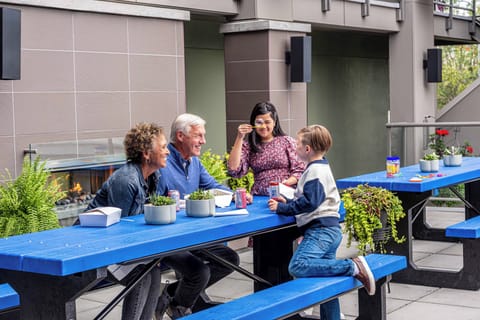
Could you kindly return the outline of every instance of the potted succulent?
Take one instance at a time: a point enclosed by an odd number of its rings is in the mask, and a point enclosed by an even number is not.
[[[348,188],[343,191],[341,197],[346,211],[344,225],[344,231],[347,235],[347,247],[350,247],[353,240],[357,240],[357,247],[361,255],[363,255],[371,251],[385,253],[384,245],[391,240],[400,243],[406,241],[405,237],[399,237],[397,230],[397,222],[406,216],[399,198],[393,193],[387,189],[365,185],[359,185],[356,187]]]
[[[462,163],[462,152],[461,148],[453,146],[452,146],[445,149],[444,152],[443,158],[444,166],[460,166]]]
[[[186,215],[193,217],[203,217],[212,216],[215,212],[215,202],[214,195],[210,191],[201,189],[197,189],[189,195],[185,196],[186,206]]]
[[[434,152],[426,154],[425,154],[423,158],[419,161],[420,170],[423,172],[435,172],[439,170],[439,156]]]
[[[144,205],[144,216],[146,224],[165,224],[174,223],[176,220],[176,201],[169,197],[156,194],[152,194],[149,198],[151,203]]]

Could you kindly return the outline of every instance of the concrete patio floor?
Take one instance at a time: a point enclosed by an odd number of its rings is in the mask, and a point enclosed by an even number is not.
[[[387,319],[392,320],[408,320],[420,318],[424,320],[476,320],[480,319],[480,291],[461,290],[394,283],[390,283],[390,291],[387,295]],[[462,266],[462,245],[458,243],[436,242],[415,240],[414,245],[414,259],[419,267],[432,267],[453,270],[459,270]],[[208,293],[213,300],[220,301],[227,301],[253,292],[253,282],[239,273],[234,273],[227,278],[208,289]],[[86,294],[77,300],[77,320],[89,320],[94,318],[100,311],[122,288],[117,286],[98,290]],[[463,214],[461,210],[450,210],[437,209],[427,212],[427,220],[433,227],[442,227],[461,220]],[[347,319],[355,319],[357,315],[357,292],[352,292],[340,297],[341,309]],[[252,255],[252,250],[247,248],[238,250],[241,260],[241,265],[249,270],[253,270]],[[350,257],[356,255],[356,248],[346,248],[344,242],[338,252],[338,257]],[[117,306],[105,319],[121,319],[121,306]],[[318,306],[312,310],[314,314],[318,314]],[[169,319],[166,315],[163,319]]]

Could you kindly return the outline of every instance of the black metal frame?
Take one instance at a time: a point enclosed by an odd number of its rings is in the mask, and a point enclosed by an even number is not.
[[[401,244],[389,243],[386,246],[387,251],[399,255],[403,255],[407,257],[407,269],[398,272],[393,275],[392,281],[396,282],[429,286],[460,289],[476,290],[480,289],[480,254],[480,239],[456,239],[445,237],[445,229],[431,228],[426,224],[424,208],[428,199],[431,195],[431,191],[421,193],[405,192],[398,192],[398,195],[407,214],[407,218],[399,221],[398,228],[399,236],[403,235],[407,237],[407,241]],[[463,244],[463,268],[458,271],[445,270],[434,268],[422,268],[416,265],[413,258],[412,238],[437,241],[461,241]],[[465,204],[465,219],[479,215],[480,199],[480,180],[465,183],[465,198],[456,192],[454,192]]]

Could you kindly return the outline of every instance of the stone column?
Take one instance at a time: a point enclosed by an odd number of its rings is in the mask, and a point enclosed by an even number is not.
[[[426,72],[423,68],[423,61],[426,57],[427,48],[434,48],[434,26],[432,10],[432,2],[428,0],[405,1],[405,19],[399,32],[390,36],[390,59],[389,63],[390,75],[390,122],[422,122],[426,116],[435,116],[436,84],[426,82]],[[407,146],[406,154],[402,155],[402,166],[415,163],[423,154],[423,129],[408,129],[403,143]],[[399,136],[394,144],[399,145],[398,140],[404,138]]]
[[[248,20],[223,24],[220,31],[225,34],[225,65],[227,140],[227,152],[231,149],[236,135],[238,124],[248,122],[251,111],[256,103],[262,101],[270,101],[277,107],[282,127],[289,135],[294,136],[299,129],[307,124],[307,83],[290,83],[290,66],[286,64],[285,53],[290,50],[290,36],[303,36],[310,32],[310,24],[304,24],[264,20]]]

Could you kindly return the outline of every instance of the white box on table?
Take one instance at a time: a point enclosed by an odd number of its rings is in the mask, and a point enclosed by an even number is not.
[[[285,198],[286,199],[293,199],[294,197],[294,195],[295,189],[289,186],[282,183],[279,183],[279,194]]]
[[[121,214],[121,209],[116,207],[99,207],[94,209],[93,209],[83,213],[79,214],[80,222],[80,226],[97,227],[107,227],[111,225],[119,222]]]

